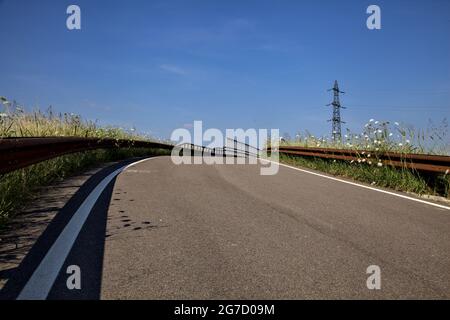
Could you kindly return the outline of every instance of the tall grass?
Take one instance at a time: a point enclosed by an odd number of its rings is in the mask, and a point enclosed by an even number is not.
[[[430,122],[427,128],[423,130],[417,129],[407,125],[404,125],[398,122],[382,121],[371,119],[366,123],[361,131],[357,133],[352,132],[348,129],[345,130],[341,141],[335,141],[326,136],[322,137],[317,137],[311,134],[307,131],[304,133],[298,133],[294,139],[282,137],[279,145],[285,145],[311,147],[352,149],[363,150],[368,150],[374,152],[382,152],[387,151],[405,153],[418,153],[429,154],[450,155],[450,138],[448,132],[448,122],[445,118],[437,125]]]
[[[124,139],[147,140],[153,140],[151,137],[140,134],[138,134],[134,128],[126,129],[109,126],[103,127],[92,121],[84,120],[79,115],[72,113],[55,113],[50,106],[46,111],[36,110],[28,112],[14,102],[3,102],[3,110],[0,109],[0,137],[34,137],[63,136],[102,138]],[[3,97],[0,97],[0,102]]]
[[[119,149],[97,150],[76,153],[63,156],[36,164],[4,175],[0,175],[0,228],[4,227],[8,220],[15,216],[32,197],[39,187],[62,179],[100,163],[118,160],[133,157],[138,157],[163,154],[169,154],[167,150],[134,148],[123,148]],[[0,111],[0,138],[11,137],[37,137],[60,136],[104,138],[142,140],[154,140],[149,137],[138,134],[133,128],[128,130],[115,127],[102,127],[91,121],[86,121],[76,114],[59,113],[55,114],[51,108],[44,112],[37,110],[28,113],[14,102],[10,103],[4,97],[0,97],[0,106],[4,105]]]
[[[293,165],[310,168],[326,172],[334,175],[347,177],[381,187],[388,187],[396,190],[413,192],[419,194],[429,194],[449,197],[450,183],[449,174],[424,174],[404,168],[397,168],[386,166],[379,160],[378,155],[384,152],[413,153],[450,155],[450,140],[448,136],[448,125],[447,120],[443,119],[441,124],[437,126],[431,123],[427,130],[416,130],[411,127],[404,126],[397,122],[381,121],[370,119],[360,133],[353,133],[347,129],[340,142],[324,137],[316,137],[308,132],[296,135],[295,139],[280,138],[280,146],[294,146],[347,149],[360,151],[357,160],[346,161],[342,160],[331,160],[316,158],[292,156],[280,154],[280,161]]]

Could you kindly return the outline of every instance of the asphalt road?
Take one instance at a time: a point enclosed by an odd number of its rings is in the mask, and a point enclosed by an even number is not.
[[[50,290],[48,299],[309,299],[336,298],[340,299],[419,298],[450,298],[450,211],[445,209],[284,167],[275,176],[260,176],[258,165],[174,165],[167,156],[142,162],[123,171],[108,185],[91,211]],[[71,217],[69,213],[38,246],[23,265],[20,279],[12,279],[5,290],[11,297],[20,292],[42,260],[45,253]],[[81,270],[82,290],[67,290],[67,268],[76,264]],[[378,265],[381,271],[381,290],[368,290],[366,269],[371,265]],[[86,198],[92,186],[82,192]],[[69,209],[73,211],[78,206],[72,203]]]

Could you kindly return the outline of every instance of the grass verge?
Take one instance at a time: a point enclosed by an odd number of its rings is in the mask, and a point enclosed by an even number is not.
[[[449,175],[425,173],[421,173],[405,168],[397,168],[386,166],[377,158],[377,154],[381,154],[385,152],[394,152],[402,154],[412,153],[427,154],[450,155],[450,146],[448,136],[448,119],[442,119],[441,123],[435,124],[430,121],[427,130],[417,130],[410,126],[398,122],[380,121],[371,118],[358,133],[352,132],[346,128],[342,139],[334,140],[327,136],[317,137],[307,131],[303,134],[299,132],[293,140],[286,134],[279,138],[280,146],[294,146],[345,149],[358,151],[359,155],[357,160],[352,161],[332,160],[309,157],[301,157],[284,154],[280,154],[280,162],[296,166],[314,169],[334,175],[351,178],[369,184],[401,191],[411,192],[421,195],[436,195],[449,198],[450,180]]]
[[[331,160],[316,158],[298,157],[284,154],[280,154],[280,162],[294,166],[308,168],[324,172],[332,175],[350,178],[362,182],[375,186],[388,188],[399,191],[412,192],[421,195],[425,194],[449,197],[450,183],[450,177],[442,175],[429,175],[427,176],[421,175],[417,172],[406,169],[399,169],[387,166],[380,167],[364,163]]]
[[[170,154],[170,151],[158,149],[126,148],[122,149],[95,150],[66,155],[46,161],[0,176],[0,229],[4,227],[6,223],[20,212],[23,206],[28,202],[40,187],[62,180],[68,177],[99,164],[107,162],[120,160],[134,157],[138,157]]]
[[[46,161],[0,176],[0,228],[4,227],[7,222],[16,215],[35,193],[38,188],[66,178],[72,175],[102,163],[135,157],[170,154],[167,150],[136,148],[123,148],[119,149],[95,150],[66,155]],[[13,137],[71,137],[104,138],[136,140],[155,141],[150,136],[138,133],[134,128],[127,129],[110,126],[100,126],[95,122],[84,120],[78,115],[70,113],[55,113],[51,107],[45,113],[40,110],[27,111],[14,101],[10,102],[4,97],[0,97],[0,138]]]

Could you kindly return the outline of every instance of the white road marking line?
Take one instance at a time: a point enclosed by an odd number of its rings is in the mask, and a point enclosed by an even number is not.
[[[93,190],[79,207],[40,263],[18,296],[16,300],[42,300],[46,299],[69,253],[92,209],[103,191],[114,178],[123,171],[142,162],[160,157],[153,157],[144,159],[122,167],[116,170],[103,179]]]
[[[379,192],[387,194],[406,199],[418,202],[437,207],[443,209],[450,210],[450,207],[431,202],[400,194],[364,185],[352,182],[322,174],[299,168],[288,165],[273,161],[265,159],[259,159],[262,161],[266,161],[276,163],[282,166],[289,168],[306,173],[333,180],[352,185]]]

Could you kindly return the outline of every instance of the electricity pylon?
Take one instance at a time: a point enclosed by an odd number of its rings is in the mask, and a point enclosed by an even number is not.
[[[341,121],[340,110],[341,108],[345,109],[345,107],[341,106],[339,96],[340,93],[346,93],[339,90],[338,84],[337,80],[335,80],[333,88],[328,90],[329,91],[333,90],[334,94],[333,102],[327,105],[328,106],[333,106],[333,114],[332,119],[328,120],[328,122],[332,121],[332,134],[333,140],[337,142],[341,142],[342,137],[341,134],[341,124],[346,122]]]

